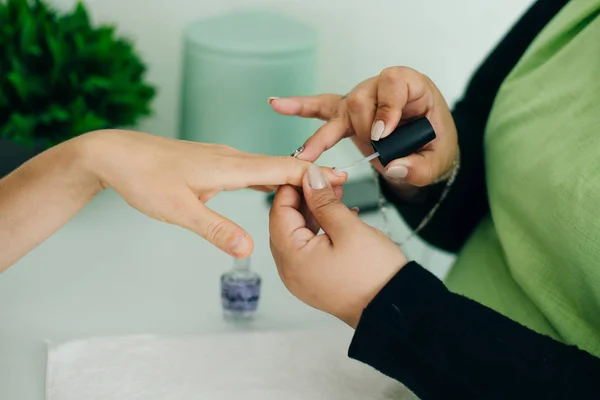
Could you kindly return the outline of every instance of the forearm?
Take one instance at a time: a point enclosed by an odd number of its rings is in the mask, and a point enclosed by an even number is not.
[[[600,372],[600,360],[573,346],[568,346],[536,333],[480,304],[448,291],[438,279],[417,264],[412,263],[401,270],[386,286],[364,312],[350,350],[350,356],[366,363],[407,385],[423,400],[440,398],[485,399],[509,398],[513,399],[528,398],[590,398],[597,394],[596,378]]]
[[[5,270],[59,229],[98,193],[103,189],[94,171],[93,157],[89,157],[91,148],[85,135],[49,149],[26,163],[0,181],[0,272]]]

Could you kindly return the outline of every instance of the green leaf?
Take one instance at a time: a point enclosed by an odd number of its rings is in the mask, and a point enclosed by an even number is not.
[[[101,77],[97,76],[93,76],[86,79],[82,85],[82,88],[87,92],[93,92],[99,90],[105,90],[111,88],[111,81],[106,78]]]
[[[16,72],[11,72],[7,75],[7,79],[12,85],[12,86],[18,95],[20,100],[22,101],[26,100],[28,90],[26,82],[24,76],[20,75]]]
[[[34,20],[30,19],[25,19],[21,28],[20,37],[20,45],[21,49],[25,52],[29,48],[35,46],[36,38],[36,26]]]
[[[115,26],[109,25],[93,26],[83,1],[78,1],[74,8],[66,12],[59,12],[49,6],[47,0],[0,0],[0,135],[23,143],[41,139],[53,144],[88,130],[133,123],[150,110],[150,104],[155,95],[155,89],[145,81],[146,68],[130,39],[117,35]]]

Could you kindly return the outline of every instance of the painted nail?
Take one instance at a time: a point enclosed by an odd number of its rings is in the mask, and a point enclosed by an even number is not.
[[[343,177],[347,175],[347,174],[344,170],[336,168],[333,168],[333,171],[335,175]]]
[[[305,147],[306,146],[302,145],[293,152],[292,152],[290,156],[296,158],[304,151]]]
[[[327,184],[326,178],[319,167],[313,164],[309,167],[308,172],[308,179],[309,185],[312,189],[317,190],[321,190],[325,188]]]
[[[381,137],[383,134],[385,129],[385,125],[383,121],[377,121],[373,124],[371,132],[371,139],[374,141],[378,141]]]
[[[407,167],[403,165],[394,165],[389,168],[385,173],[385,177],[395,180],[401,180],[407,177],[408,173],[409,172]]]
[[[238,235],[234,240],[231,246],[231,252],[235,255],[243,255],[247,254],[250,248],[250,243],[248,239],[247,239],[245,235]]]
[[[275,100],[281,98],[279,97],[269,97],[268,99],[268,103],[270,104]]]

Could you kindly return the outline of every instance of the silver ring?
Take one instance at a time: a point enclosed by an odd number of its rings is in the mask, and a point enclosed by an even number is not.
[[[293,152],[291,153],[290,157],[296,158],[304,151],[305,147],[303,144],[302,146],[301,146]]]

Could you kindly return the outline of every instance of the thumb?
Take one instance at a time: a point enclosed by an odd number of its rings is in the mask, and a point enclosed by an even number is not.
[[[192,197],[186,206],[180,208],[178,214],[173,220],[176,224],[196,233],[223,251],[234,257],[243,258],[248,256],[252,253],[253,247],[253,241],[249,234],[239,226],[230,220],[215,212],[207,207],[194,196],[190,196]]]
[[[345,206],[336,195],[331,185],[322,172],[320,168],[315,165],[311,165],[304,179],[303,188],[306,203],[314,218],[318,224],[329,236],[334,242],[352,234],[353,227],[360,221],[355,213],[354,213]]]

